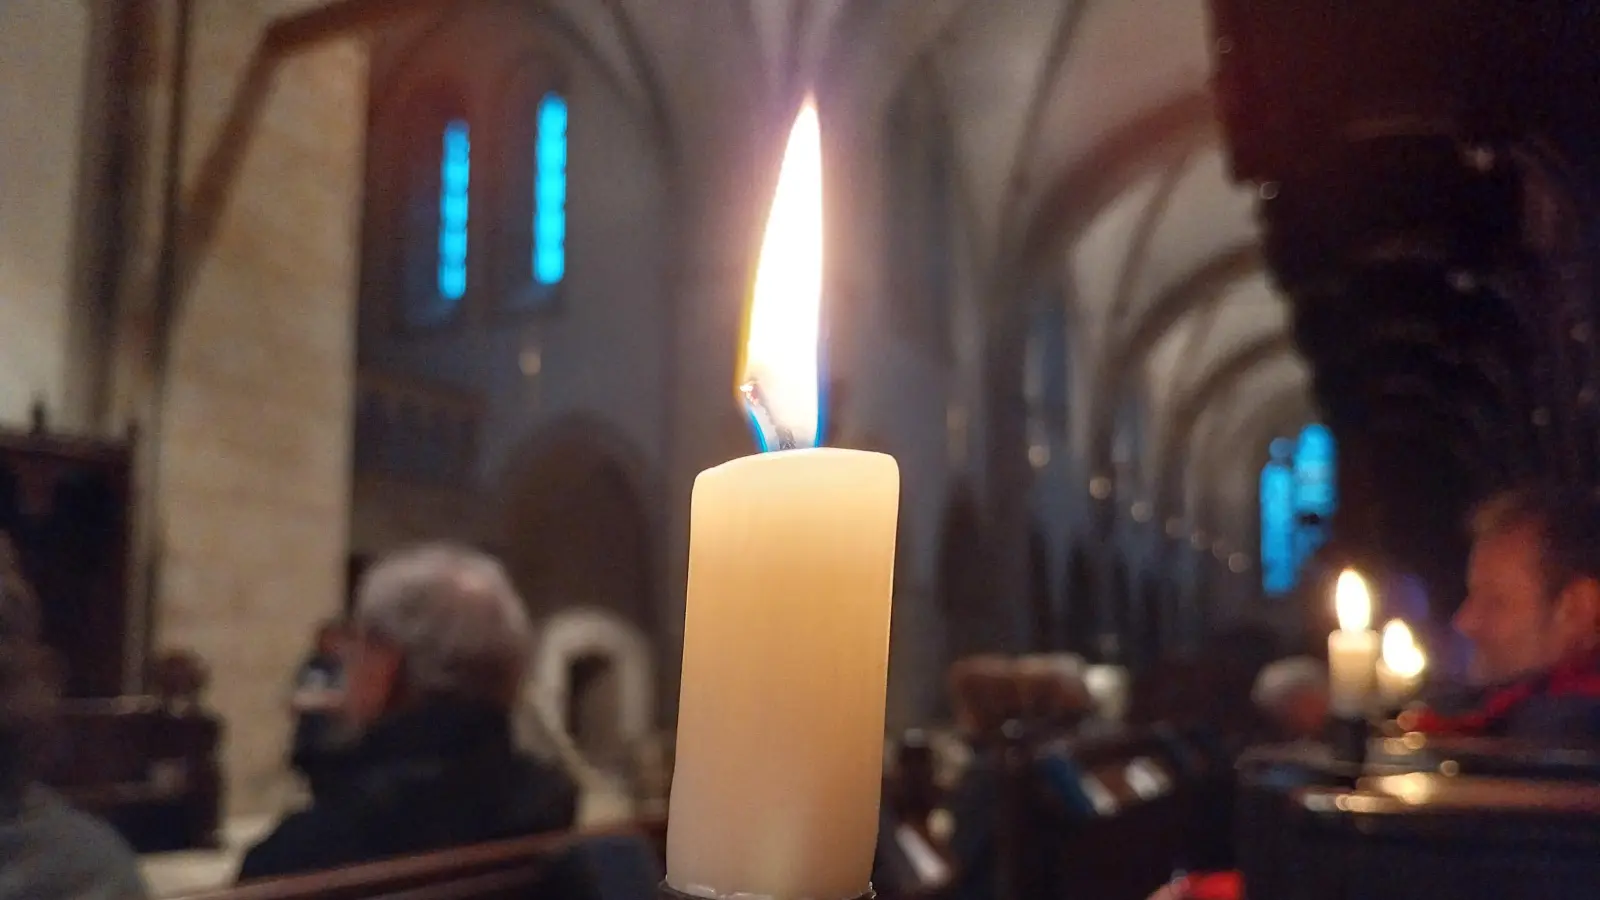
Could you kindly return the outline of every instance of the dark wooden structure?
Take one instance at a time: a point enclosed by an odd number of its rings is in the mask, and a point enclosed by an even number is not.
[[[64,794],[74,805],[106,820],[142,853],[217,846],[220,821],[221,779],[219,762],[220,724],[198,708],[178,709],[150,697],[66,700],[58,709],[56,727],[43,779]]]
[[[1315,760],[1268,753],[1245,759],[1241,771],[1239,844],[1247,894],[1253,900],[1397,900],[1425,897],[1449,897],[1464,900],[1572,900],[1593,897],[1600,882],[1600,773],[1600,757],[1564,753],[1547,755],[1514,748],[1503,754],[1479,746],[1457,759],[1450,753],[1403,754],[1355,779]]]
[[[1423,576],[1442,618],[1461,596],[1466,545],[1460,523],[1470,505],[1495,490],[1536,476],[1592,484],[1600,477],[1600,411],[1595,386],[1600,376],[1600,216],[1600,122],[1589,99],[1600,79],[1600,17],[1582,0],[1511,4],[1494,0],[1297,0],[1211,0],[1217,106],[1236,178],[1259,188],[1264,251],[1277,284],[1292,300],[1295,341],[1311,365],[1316,397],[1339,443],[1339,506],[1333,525],[1352,556],[1383,560]]]
[[[76,805],[109,821],[141,852],[215,845],[221,804],[218,758],[221,725],[198,706],[198,682],[181,697],[126,696],[130,672],[128,567],[132,500],[133,442],[69,437],[48,433],[42,407],[36,407],[29,432],[0,431],[0,531],[14,551],[19,572],[39,598],[42,637],[54,655],[63,693],[42,776]]]
[[[34,431],[28,433],[0,430],[0,532],[7,534],[19,557],[23,574],[39,596],[44,639],[57,655],[62,668],[64,694],[70,697],[114,697],[123,692],[127,666],[128,576],[132,444],[51,435],[43,431],[43,415],[36,410]]]

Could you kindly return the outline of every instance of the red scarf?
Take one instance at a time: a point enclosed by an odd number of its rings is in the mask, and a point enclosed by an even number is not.
[[[1536,697],[1578,697],[1600,699],[1600,651],[1570,659],[1543,673],[1488,693],[1478,710],[1458,716],[1445,716],[1427,708],[1409,712],[1401,719],[1402,726],[1410,730],[1439,735],[1478,736],[1488,734],[1525,702]]]
[[[1186,900],[1240,900],[1244,895],[1242,875],[1236,871],[1219,872],[1189,875],[1184,881],[1178,895]]]

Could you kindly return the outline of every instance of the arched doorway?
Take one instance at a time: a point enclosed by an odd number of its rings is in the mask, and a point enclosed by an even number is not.
[[[608,654],[588,651],[573,658],[567,664],[567,691],[563,723],[576,748],[584,757],[603,769],[619,769],[624,765],[627,748],[621,734],[620,712],[621,696],[617,662]]]
[[[504,490],[505,513],[501,544],[507,568],[537,617],[576,607],[603,609],[649,632],[654,619],[648,520],[638,484],[640,467],[627,446],[599,424],[574,419],[542,431],[523,454]]]
[[[649,522],[641,488],[644,468],[630,444],[601,421],[576,415],[540,430],[523,448],[504,481],[500,551],[509,572],[541,627],[527,699],[541,731],[579,772],[618,774],[626,768],[630,753],[653,726],[655,669],[650,635],[654,634],[654,572]]]

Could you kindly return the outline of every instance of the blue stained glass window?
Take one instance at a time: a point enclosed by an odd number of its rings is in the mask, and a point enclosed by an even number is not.
[[[465,295],[467,284],[467,271],[470,165],[470,139],[468,123],[461,120],[452,120],[444,128],[441,172],[437,272],[437,286],[440,297],[453,304]]]
[[[1310,424],[1302,430],[1297,444],[1294,461],[1296,487],[1295,506],[1297,525],[1295,532],[1295,564],[1298,571],[1327,538],[1328,522],[1336,509],[1335,443],[1331,431],[1321,424]]]
[[[1297,484],[1296,506],[1303,513],[1310,513],[1326,518],[1332,514],[1336,506],[1335,445],[1331,432],[1324,426],[1312,423],[1302,430],[1295,452],[1294,464]]]
[[[1310,424],[1302,430],[1297,440],[1276,439],[1270,449],[1271,459],[1262,470],[1260,486],[1261,514],[1261,565],[1264,590],[1270,595],[1280,595],[1293,589],[1307,560],[1327,539],[1329,521],[1337,507],[1336,445],[1331,431],[1322,424]]]
[[[1281,595],[1293,589],[1297,576],[1294,547],[1295,514],[1294,509],[1295,478],[1290,462],[1292,442],[1280,438],[1272,442],[1270,461],[1263,467],[1260,482],[1261,522],[1261,568],[1264,591],[1270,595]]]
[[[534,279],[541,285],[558,284],[564,277],[565,257],[568,141],[567,137],[568,111],[566,100],[558,94],[548,93],[541,99],[538,110],[536,157],[533,257],[532,262]]]

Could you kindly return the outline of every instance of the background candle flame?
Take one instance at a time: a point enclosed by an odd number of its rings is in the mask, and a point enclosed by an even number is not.
[[[1350,632],[1366,630],[1371,624],[1372,606],[1370,594],[1364,579],[1354,570],[1346,569],[1339,576],[1335,589],[1335,610],[1340,630]]]
[[[1387,623],[1383,631],[1381,647],[1382,662],[1395,674],[1410,678],[1418,677],[1425,667],[1426,661],[1421,649],[1416,644],[1412,632],[1403,621],[1396,619]]]
[[[764,450],[816,446],[820,435],[819,338],[823,272],[823,198],[820,122],[814,98],[808,96],[802,105],[790,133],[764,235],[749,314],[745,352],[739,383],[739,394],[751,417]]]

